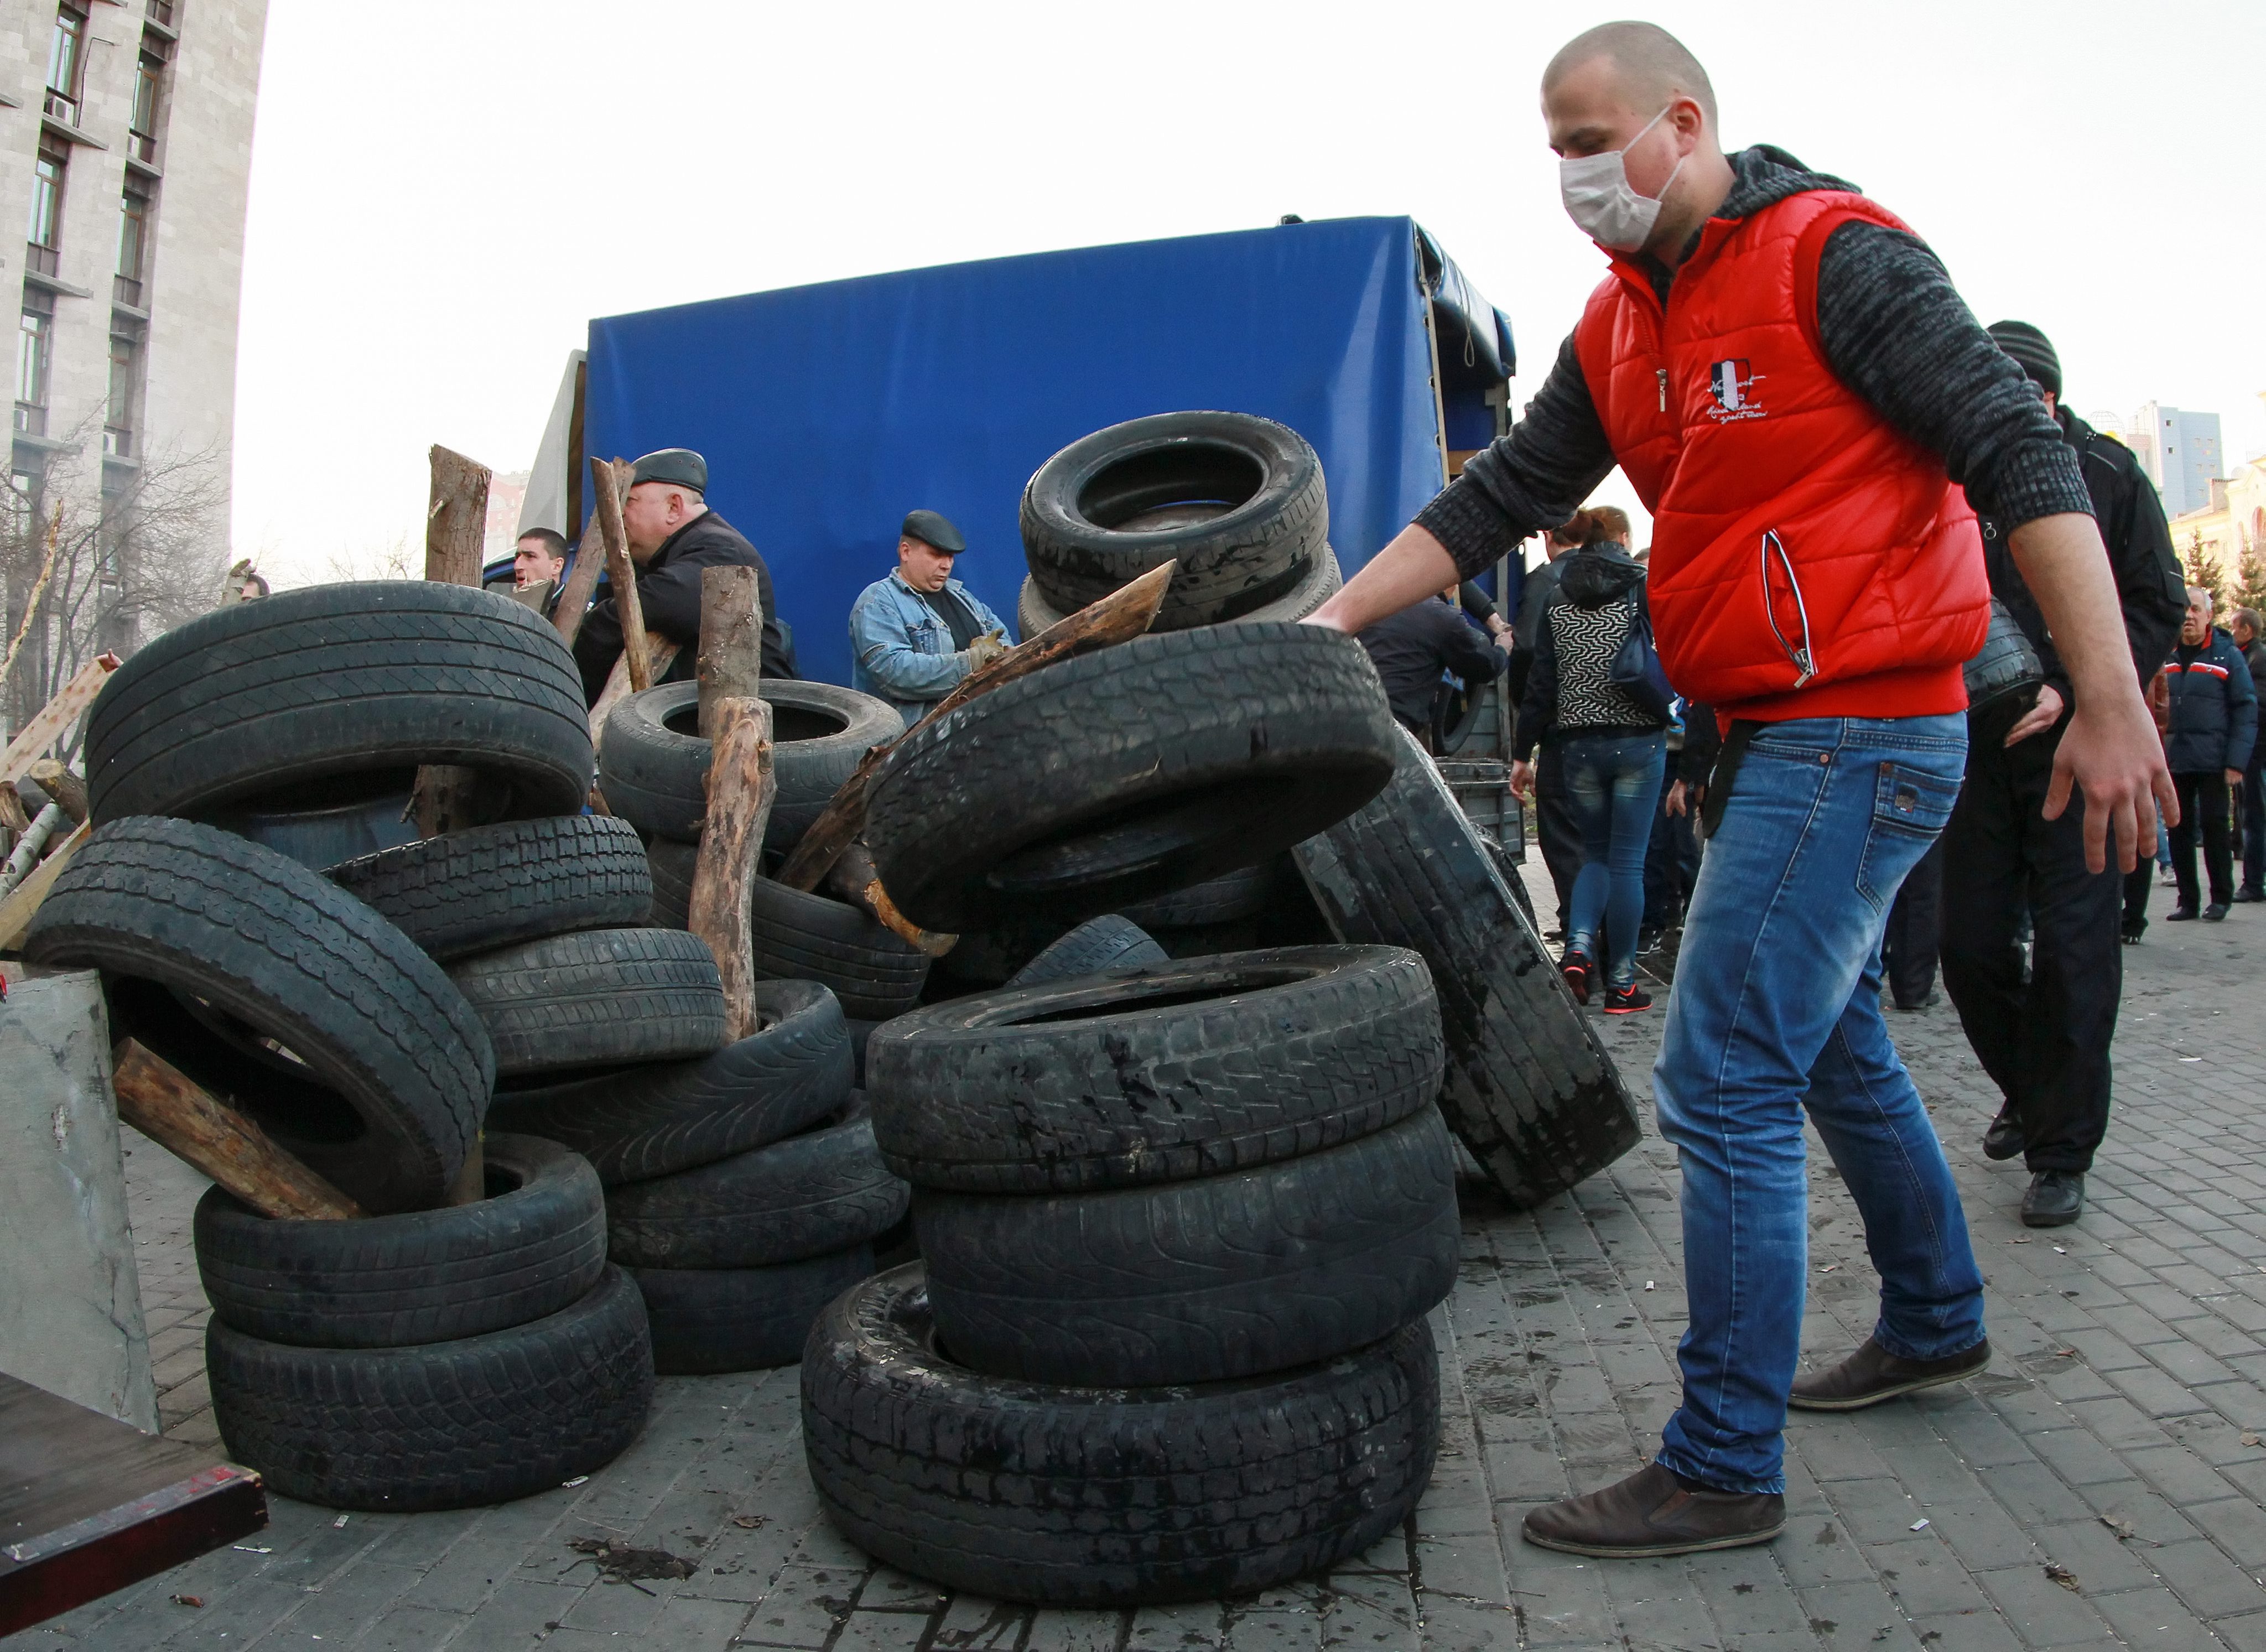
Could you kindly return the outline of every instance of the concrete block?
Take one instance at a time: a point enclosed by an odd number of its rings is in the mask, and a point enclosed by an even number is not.
[[[75,971],[12,981],[0,1006],[0,1371],[150,1433],[158,1428],[157,1401],[127,1206],[119,1123],[111,1088],[108,1028],[98,975]]]

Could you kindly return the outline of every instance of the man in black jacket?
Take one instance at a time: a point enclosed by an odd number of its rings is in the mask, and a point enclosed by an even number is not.
[[[1491,645],[1464,618],[1457,603],[1458,590],[1451,587],[1439,597],[1421,602],[1362,630],[1357,636],[1378,675],[1393,715],[1429,749],[1433,704],[1445,672],[1475,688],[1500,674],[1506,663],[1502,643]],[[1499,640],[1508,638],[1508,628],[1497,634]]]
[[[1979,1062],[2001,1090],[2005,1103],[1984,1141],[1986,1155],[1999,1160],[2022,1153],[2033,1177],[2021,1210],[2025,1224],[2043,1227],[2074,1221],[2083,1208],[2083,1178],[2106,1131],[2111,1093],[2110,1053],[2121,991],[2121,880],[2114,868],[2087,872],[2080,816],[2073,808],[2050,822],[2043,814],[2072,690],[2038,606],[2019,572],[2000,525],[1985,511],[1982,523],[1990,586],[2037,653],[2043,678],[2035,686],[1999,695],[1971,712],[1965,783],[1942,841],[1941,976]],[[2160,501],[2131,451],[2058,406],[2062,384],[2057,353],[2040,330],[2008,320],[1986,330],[2031,379],[2075,454],[2112,567],[2136,671],[2144,683],[2178,635],[2185,589]],[[2018,930],[2026,910],[2033,928],[2029,978],[2025,982]]]
[[[637,459],[622,515],[645,625],[649,634],[678,646],[678,654],[658,682],[678,683],[695,679],[701,608],[701,568],[714,566],[747,566],[755,568],[763,614],[762,673],[766,679],[797,676],[791,640],[778,615],[768,566],[752,545],[705,503],[708,469],[702,456],[689,450],[669,448]],[[623,647],[623,633],[614,599],[610,596],[592,607],[577,636],[574,651],[588,703],[595,705]]]

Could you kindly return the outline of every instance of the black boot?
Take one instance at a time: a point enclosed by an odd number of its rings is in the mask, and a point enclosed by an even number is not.
[[[2021,1122],[2010,1107],[2000,1112],[1986,1132],[1983,1145],[1986,1157],[1995,1161],[2007,1160],[2023,1153],[2027,1144]]]
[[[2036,1173],[2021,1203],[2021,1215],[2024,1225],[2034,1227],[2052,1227],[2074,1223],[2081,1214],[2084,1200],[2084,1178],[2082,1173],[2050,1170]]]

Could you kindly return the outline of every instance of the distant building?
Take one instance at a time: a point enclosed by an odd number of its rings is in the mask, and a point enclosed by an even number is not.
[[[2266,558],[2266,457],[2246,463],[2233,478],[2211,480],[2203,506],[2172,517],[2170,526],[2175,547],[2191,578],[2197,560],[2215,561],[2229,593],[2243,581],[2246,563],[2252,558]]]
[[[2170,518],[2211,506],[2211,483],[2223,476],[2223,459],[2218,414],[2188,412],[2151,402],[2136,413],[2123,435],[2160,492],[2166,514]]]
[[[0,220],[26,226],[21,253],[0,242],[0,280],[12,274],[20,299],[6,523],[17,550],[55,521],[84,532],[104,587],[105,646],[126,646],[165,615],[132,593],[106,605],[111,589],[133,585],[135,536],[121,524],[164,476],[172,481],[164,558],[178,569],[223,560],[240,281],[250,153],[267,0],[18,0],[0,9]],[[0,568],[10,627],[24,614],[30,584],[18,553]],[[42,648],[69,652],[84,645],[76,617],[58,615]],[[203,549],[185,560],[191,521]],[[201,492],[186,504],[190,472]],[[33,684],[11,683],[19,703]]]

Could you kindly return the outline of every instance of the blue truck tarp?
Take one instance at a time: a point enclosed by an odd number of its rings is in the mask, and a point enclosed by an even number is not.
[[[1469,372],[1444,371],[1449,391],[1435,402],[1426,308],[1442,320],[1442,362],[1497,381],[1511,369],[1509,328],[1407,217],[1344,219],[961,264],[772,291],[597,319],[590,323],[584,452],[625,457],[669,445],[698,449],[710,464],[709,503],[764,552],[806,677],[848,683],[847,613],[859,590],[892,568],[901,517],[917,506],[939,510],[961,526],[970,547],[954,572],[1011,625],[1025,567],[1017,525],[1021,489],[1048,456],[1093,429],[1151,413],[1210,406],[1261,414],[1290,425],[1318,449],[1329,487],[1332,541],[1349,574],[1372,556],[1441,486],[1443,405],[1451,447],[1487,419]]]

